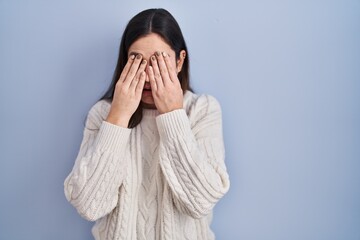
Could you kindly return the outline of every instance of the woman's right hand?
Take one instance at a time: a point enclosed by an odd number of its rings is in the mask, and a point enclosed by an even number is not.
[[[119,79],[116,84],[113,98],[110,111],[106,121],[113,124],[123,127],[128,127],[129,120],[138,107],[140,102],[145,81],[146,77],[145,69],[147,64],[147,60],[142,60],[142,54],[135,55],[131,55],[121,74]]]

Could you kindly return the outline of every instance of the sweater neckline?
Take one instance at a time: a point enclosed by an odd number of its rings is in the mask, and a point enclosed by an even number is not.
[[[144,107],[143,112],[143,117],[156,117],[160,115],[159,111],[156,109],[145,109]]]
[[[143,108],[143,117],[156,117],[160,115],[159,111],[157,109]],[[186,90],[184,94],[184,107],[185,105],[187,100],[191,95],[191,91],[187,90]]]

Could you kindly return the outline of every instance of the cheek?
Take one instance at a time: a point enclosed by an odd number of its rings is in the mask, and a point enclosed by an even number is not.
[[[173,57],[172,56],[171,64],[172,68],[177,72],[177,62],[175,58]]]

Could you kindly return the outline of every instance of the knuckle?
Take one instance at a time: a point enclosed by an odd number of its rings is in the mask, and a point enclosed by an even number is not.
[[[163,95],[163,89],[161,88],[160,87],[156,93],[156,95],[160,97],[161,96]]]
[[[121,87],[122,83],[122,80],[120,79],[116,82],[115,87],[117,88]]]
[[[120,93],[125,94],[127,94],[128,91],[126,91],[128,90],[122,87],[121,89],[120,87]]]
[[[131,68],[128,73],[128,75],[130,75],[134,74],[135,70],[132,68]]]
[[[160,69],[161,74],[166,74],[167,73],[167,69],[163,68]]]
[[[161,77],[161,74],[159,73],[155,73],[155,75],[154,75],[156,79],[157,79]]]

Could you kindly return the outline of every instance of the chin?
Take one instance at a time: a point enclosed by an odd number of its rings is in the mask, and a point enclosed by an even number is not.
[[[142,107],[145,109],[157,109],[155,105],[156,104],[149,104],[142,102]]]
[[[153,100],[152,101],[148,99],[142,99],[141,102],[145,104],[152,105],[154,105],[155,104]]]
[[[156,108],[153,98],[149,99],[150,98],[142,98],[141,102],[142,102],[143,107],[148,108],[156,109]]]

